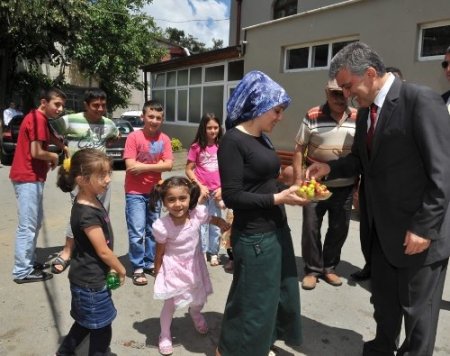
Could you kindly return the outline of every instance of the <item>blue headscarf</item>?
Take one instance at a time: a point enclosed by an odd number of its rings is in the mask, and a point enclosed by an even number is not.
[[[285,108],[290,104],[291,99],[282,87],[261,71],[251,71],[245,75],[233,92],[227,104],[227,118],[225,124],[226,128],[229,129],[241,123],[257,117],[263,114],[276,106],[281,105]]]

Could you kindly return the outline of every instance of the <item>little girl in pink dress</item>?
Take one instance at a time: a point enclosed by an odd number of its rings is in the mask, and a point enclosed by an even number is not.
[[[199,228],[201,224],[210,223],[217,225],[224,231],[230,227],[224,219],[209,215],[205,205],[197,206],[200,190],[199,186],[184,177],[172,177],[157,185],[152,189],[150,202],[156,202],[160,199],[169,213],[155,222],[152,226],[156,244],[155,270],[156,276],[154,287],[154,299],[161,299],[165,301],[160,317],[161,331],[159,341],[159,350],[162,355],[170,355],[173,351],[170,328],[173,316],[176,309],[189,305],[189,313],[198,332],[204,334],[208,332],[208,327],[205,319],[201,312],[208,295],[212,294],[212,287],[200,244]]]

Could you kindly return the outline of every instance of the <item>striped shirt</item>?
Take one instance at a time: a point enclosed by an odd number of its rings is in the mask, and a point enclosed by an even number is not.
[[[55,120],[51,120],[50,123],[54,133],[57,137],[62,138],[66,141],[71,156],[80,149],[89,148],[95,148],[104,152],[106,149],[106,143],[109,139],[113,139],[119,137],[119,132],[113,121],[103,116],[100,121],[95,123],[90,123],[86,118],[83,112],[65,115]]]
[[[356,109],[348,107],[340,121],[338,123],[330,114],[330,110],[328,104],[324,104],[310,109],[305,116],[295,139],[297,144],[306,147],[306,163],[310,164],[314,162],[327,162],[331,160],[335,160],[350,153],[355,133],[356,123]],[[327,181],[326,185],[330,187],[340,187],[354,184],[356,177],[350,178],[338,178],[331,181]]]

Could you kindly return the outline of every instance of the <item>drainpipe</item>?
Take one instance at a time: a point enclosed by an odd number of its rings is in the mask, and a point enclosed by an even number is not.
[[[237,8],[236,27],[236,38],[235,45],[239,45],[240,43],[241,22],[241,9],[242,1],[244,0],[236,0],[237,4]]]

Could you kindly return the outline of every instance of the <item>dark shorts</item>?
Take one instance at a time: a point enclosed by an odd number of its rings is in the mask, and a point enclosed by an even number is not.
[[[224,312],[219,343],[219,350],[222,356],[233,355],[267,355],[271,346],[277,340],[283,340],[290,345],[301,345],[301,325],[299,284],[290,230],[287,226],[272,232],[252,235],[242,234],[233,230],[232,237],[235,270],[234,268],[233,280]]]
[[[99,329],[111,324],[117,315],[117,311],[113,303],[111,296],[111,291],[105,287],[101,290],[97,290],[82,288],[72,283],[70,284],[72,297],[71,310],[71,315],[75,321],[85,328],[92,329]]]

